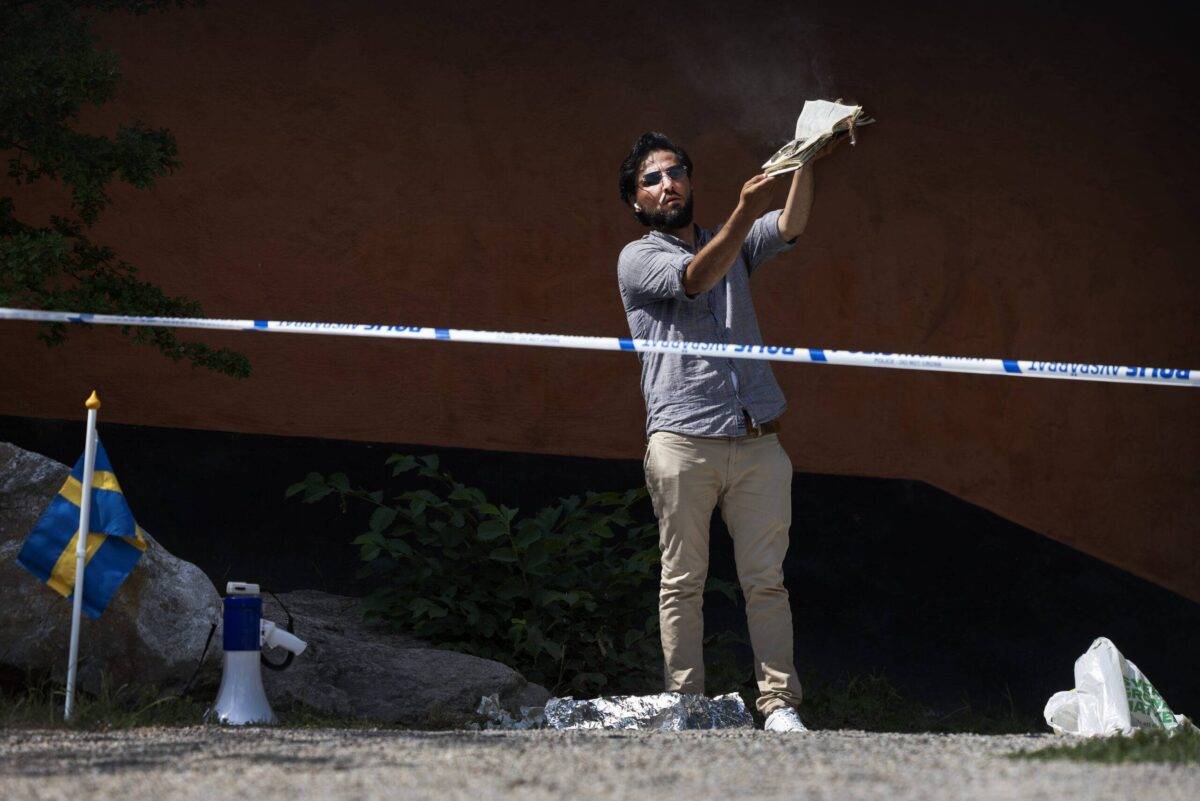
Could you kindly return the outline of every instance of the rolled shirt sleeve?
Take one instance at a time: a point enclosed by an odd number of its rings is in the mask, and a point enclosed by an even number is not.
[[[758,267],[773,257],[794,247],[796,240],[784,240],[779,231],[779,218],[784,210],[780,209],[767,213],[755,221],[742,246],[742,252],[749,272],[753,273]]]
[[[693,259],[693,254],[664,249],[652,241],[641,240],[630,243],[622,250],[618,263],[618,276],[620,289],[627,309],[665,300],[694,301],[695,297],[688,296],[683,285],[684,272]]]

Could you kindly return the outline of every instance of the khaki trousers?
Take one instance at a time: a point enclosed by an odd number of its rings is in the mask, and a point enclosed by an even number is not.
[[[659,608],[666,691],[705,693],[704,679],[702,602],[709,560],[709,530],[712,511],[719,504],[733,541],[737,573],[745,598],[759,694],[758,709],[765,715],[785,705],[799,706],[801,689],[793,662],[793,633],[788,594],[783,584],[782,564],[788,546],[791,511],[792,464],[775,433],[755,438],[702,438],[657,431],[651,435],[644,460],[646,480],[659,526],[662,557]]]

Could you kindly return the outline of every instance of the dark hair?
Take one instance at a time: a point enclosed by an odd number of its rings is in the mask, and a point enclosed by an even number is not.
[[[630,205],[636,193],[638,171],[642,162],[649,153],[658,150],[665,150],[674,153],[680,162],[687,170],[688,175],[692,176],[693,166],[687,153],[668,139],[664,134],[656,132],[646,132],[639,137],[632,149],[620,166],[620,194],[622,202]]]

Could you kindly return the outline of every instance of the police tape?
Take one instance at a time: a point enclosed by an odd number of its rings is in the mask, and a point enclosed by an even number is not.
[[[1142,384],[1177,387],[1200,387],[1200,370],[1070,362],[961,357],[740,344],[487,331],[399,325],[132,316],[0,308],[0,320],[220,330],[350,336],[396,339],[425,340],[642,353],[685,354],[697,356],[943,372]]]

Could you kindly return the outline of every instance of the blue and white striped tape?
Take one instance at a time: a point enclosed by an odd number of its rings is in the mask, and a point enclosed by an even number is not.
[[[351,336],[397,339],[429,340],[609,351],[702,355],[729,358],[960,373],[989,374],[1041,378],[1145,384],[1175,387],[1200,387],[1200,370],[1067,362],[939,356],[790,347],[570,335],[483,331],[417,326],[110,315],[0,308],[0,320],[73,323]]]

